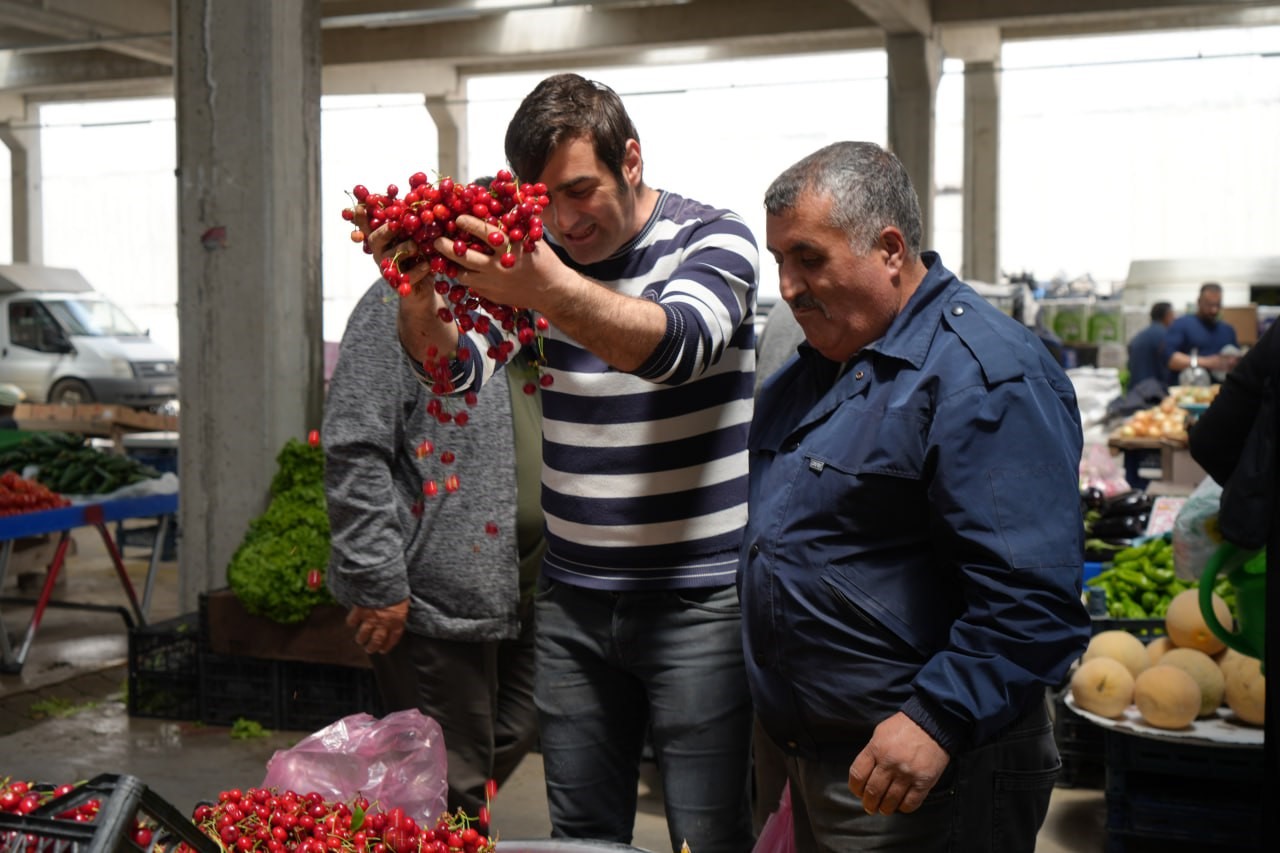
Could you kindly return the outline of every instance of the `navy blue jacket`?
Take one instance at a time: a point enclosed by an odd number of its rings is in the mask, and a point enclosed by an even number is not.
[[[807,345],[763,386],[750,433],[750,504],[739,574],[748,675],[757,713],[772,738],[790,752],[854,757],[880,722],[901,709],[953,755],[992,739],[1061,681],[1088,641],[1090,621],[1080,600],[1083,534],[1077,481],[1082,439],[1078,408],[1070,381],[1036,337],[947,271],[935,253],[923,253],[930,272],[884,336],[855,356],[844,373]]]

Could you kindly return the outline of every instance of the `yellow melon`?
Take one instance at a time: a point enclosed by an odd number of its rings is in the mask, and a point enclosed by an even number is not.
[[[1196,681],[1200,691],[1201,701],[1198,716],[1203,717],[1214,715],[1222,703],[1225,689],[1225,676],[1218,664],[1208,655],[1198,649],[1188,648],[1173,648],[1160,658],[1160,664],[1174,666],[1184,670]]]
[[[1241,720],[1252,725],[1263,725],[1265,720],[1265,677],[1261,672],[1261,662],[1256,658],[1240,655],[1239,660],[1234,663],[1226,673],[1225,686],[1225,702]]]
[[[1070,684],[1071,696],[1077,706],[1084,710],[1109,718],[1119,718],[1132,701],[1134,686],[1134,677],[1122,662],[1110,657],[1098,656],[1081,663],[1073,675]]]
[[[1201,704],[1201,691],[1194,678],[1178,667],[1161,663],[1144,671],[1135,679],[1134,692],[1134,703],[1145,722],[1157,728],[1174,730],[1186,728],[1197,718]]]
[[[1166,636],[1161,636],[1146,644],[1146,649],[1150,665],[1154,666],[1166,652],[1175,647],[1172,641]]]
[[[1136,636],[1122,629],[1113,629],[1100,632],[1092,637],[1082,657],[1082,661],[1087,662],[1100,656],[1114,659],[1124,664],[1134,678],[1150,664],[1145,646]]]
[[[1220,651],[1226,646],[1207,627],[1200,608],[1198,587],[1178,593],[1170,602],[1165,618],[1166,632],[1175,646],[1197,649],[1211,655]],[[1213,598],[1214,611],[1220,624],[1230,631],[1234,622],[1225,600],[1215,594]]]

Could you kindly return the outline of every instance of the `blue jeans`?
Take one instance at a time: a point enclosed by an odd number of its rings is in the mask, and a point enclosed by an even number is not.
[[[868,815],[848,787],[849,760],[810,760],[789,756],[786,760],[791,785],[796,850],[853,853],[896,851],[903,853],[1033,853],[1037,834],[1046,816],[1053,787],[1061,765],[1046,704],[1043,700],[990,743],[955,756],[921,807],[911,814]]]
[[[536,599],[536,671],[535,692],[553,836],[630,843],[633,834],[641,753],[648,732],[662,780],[666,813],[673,851],[685,840],[695,853],[744,853],[753,847],[749,802],[750,751],[752,712],[743,659],[740,608],[735,587],[620,593],[579,588],[542,579]]]

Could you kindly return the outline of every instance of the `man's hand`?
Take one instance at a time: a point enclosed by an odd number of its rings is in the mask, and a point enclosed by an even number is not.
[[[563,290],[577,283],[578,276],[562,263],[550,247],[540,242],[533,253],[524,252],[523,243],[509,245],[509,250],[516,260],[512,267],[505,267],[499,262],[505,248],[497,246],[491,256],[470,248],[463,257],[453,253],[453,238],[441,237],[436,240],[434,248],[447,258],[454,260],[464,271],[459,280],[475,293],[497,304],[509,305],[551,314],[555,313],[553,304],[557,285]],[[459,230],[478,238],[480,242],[487,243],[487,235],[497,229],[478,218],[468,215],[459,215],[455,220]]]
[[[849,789],[861,799],[866,813],[887,815],[898,811],[909,814],[917,809],[936,783],[949,762],[949,754],[909,717],[899,712],[877,725],[871,740],[850,766]]]
[[[409,608],[409,600],[407,599],[384,608],[353,607],[346,618],[346,623],[350,626],[356,628],[355,641],[369,654],[390,652],[401,639]]]

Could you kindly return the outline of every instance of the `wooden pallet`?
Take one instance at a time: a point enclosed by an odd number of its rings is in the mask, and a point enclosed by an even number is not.
[[[179,417],[172,415],[162,415],[121,405],[93,404],[65,405],[23,403],[15,407],[14,416],[20,429],[31,431],[57,431],[110,438],[118,450],[123,451],[122,438],[127,433],[158,431],[177,431]]]

